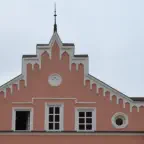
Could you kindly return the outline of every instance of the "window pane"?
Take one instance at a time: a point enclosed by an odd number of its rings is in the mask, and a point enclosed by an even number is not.
[[[52,122],[53,120],[53,115],[49,115],[49,121]]]
[[[79,130],[85,130],[85,125],[84,124],[80,125],[82,124],[79,125]]]
[[[54,108],[53,107],[49,107],[49,114],[53,114],[54,110]]]
[[[49,130],[53,130],[53,123],[49,123]]]
[[[85,123],[85,118],[79,118],[79,123]]]
[[[92,112],[86,112],[86,117],[92,117]]]
[[[48,113],[49,111],[48,116],[48,121],[49,119],[48,124],[48,126],[49,130],[59,130],[60,128],[61,114],[60,116],[61,112],[61,106],[57,105],[49,105],[48,108]]]
[[[121,118],[117,118],[116,121],[115,121],[118,126],[121,126],[123,124],[124,120]]]
[[[79,117],[85,117],[85,112],[79,112]]]
[[[59,123],[55,123],[55,130],[59,130]]]
[[[59,115],[55,115],[55,122],[59,122]]]
[[[86,126],[86,130],[92,130],[92,125],[91,124],[87,124]]]
[[[86,118],[86,123],[92,123],[92,118]]]
[[[15,125],[15,129],[18,130],[29,130],[30,128],[30,111],[16,111],[16,119],[15,123],[16,121]]]
[[[55,114],[59,114],[60,112],[60,108],[59,107],[55,107]]]

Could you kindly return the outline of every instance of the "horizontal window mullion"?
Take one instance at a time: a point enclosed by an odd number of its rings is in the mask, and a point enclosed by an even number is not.
[[[77,125],[76,123],[76,129],[79,131],[91,131],[95,130],[95,123],[94,125],[95,121],[95,108],[93,108],[89,110],[90,109],[87,109],[83,108],[85,109],[81,108],[76,108],[76,114],[77,112],[76,117],[77,115],[76,121]]]
[[[48,105],[50,104],[47,105],[48,111],[47,115],[48,119],[47,118],[48,122],[47,120],[48,128],[47,126],[48,130],[53,131],[57,131],[61,129],[62,127],[63,129],[63,122],[62,121],[63,117],[63,113],[62,115],[63,111],[63,106],[62,105],[56,106],[58,105]],[[52,125],[50,129],[49,127],[49,123],[51,123],[53,126]],[[49,113],[50,111],[51,108],[51,113]]]

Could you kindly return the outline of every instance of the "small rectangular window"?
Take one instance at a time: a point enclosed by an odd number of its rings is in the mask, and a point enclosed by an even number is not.
[[[63,105],[59,104],[53,104],[55,105],[48,104],[46,107],[46,129],[52,131],[61,131],[63,128]]]
[[[16,111],[16,115],[15,126],[15,130],[30,130],[30,111]]]
[[[94,131],[95,129],[96,122],[96,118],[95,109],[87,108],[88,109],[84,108],[76,108],[76,125],[75,123],[76,127],[76,130],[79,131]]]
[[[31,111],[32,113],[31,109],[24,108],[22,109],[14,108],[13,111],[13,119],[12,117],[13,121],[12,121],[13,123],[12,124],[13,130],[18,131],[28,131],[32,130],[32,115]]]

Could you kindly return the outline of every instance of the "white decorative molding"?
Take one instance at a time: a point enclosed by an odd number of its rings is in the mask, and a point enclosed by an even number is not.
[[[60,85],[62,82],[62,77],[58,74],[54,73],[54,74],[49,75],[48,80],[48,82],[50,85],[55,87]]]
[[[74,103],[83,104],[96,104],[96,102],[77,102],[77,101]]]
[[[112,123],[112,124],[115,128],[120,129],[125,128],[128,124],[128,116],[125,114],[121,112],[118,112],[114,114],[111,119]],[[116,123],[116,119],[119,118],[123,121],[123,124],[121,125],[117,125]]]
[[[28,102],[12,102],[12,104],[33,104],[35,100],[74,100],[75,102],[75,104],[94,104],[97,102],[90,102],[78,101],[77,98],[52,98],[54,97],[48,98],[43,98],[45,97],[41,98],[32,97],[32,101]]]
[[[140,102],[134,101],[127,96],[111,87],[98,79],[89,74],[89,58],[87,57],[75,57],[74,54],[75,50],[75,46],[73,45],[63,45],[63,44],[58,34],[56,33],[54,33],[49,43],[50,44],[42,45],[37,45],[36,50],[36,56],[34,57],[24,57],[22,60],[22,74],[15,78],[9,82],[5,84],[0,87],[0,91],[4,91],[5,98],[6,96],[6,88],[9,87],[11,88],[11,93],[12,91],[12,84],[18,84],[18,89],[19,87],[19,82],[22,78],[25,82],[25,86],[27,86],[27,64],[32,64],[32,69],[34,68],[34,64],[38,63],[40,70],[41,68],[41,54],[45,52],[47,52],[51,59],[52,54],[51,56],[52,47],[55,41],[56,41],[60,49],[60,60],[61,58],[63,53],[66,52],[69,54],[69,68],[71,72],[71,67],[72,63],[75,63],[76,65],[76,70],[78,70],[78,66],[79,64],[83,64],[84,66],[84,86],[86,80],[90,80],[90,89],[92,89],[92,85],[94,82],[97,86],[97,91],[99,88],[103,88],[104,92],[104,96],[105,96],[105,92],[108,91],[110,92],[110,100],[112,100],[112,96],[115,95],[117,99],[117,102],[116,102],[118,105],[118,101],[120,97],[123,101],[124,102],[123,107],[125,107],[125,103],[127,102],[131,104],[130,105],[131,109],[133,105],[137,107],[137,111],[139,111],[139,107],[142,106],[144,106],[144,102]]]
[[[13,84],[17,84],[18,89],[19,91],[19,84],[20,80],[23,80],[24,78],[25,77],[21,74],[19,75],[6,83],[4,85],[0,86],[0,92],[3,91],[4,93],[4,97],[6,97],[6,89],[9,88],[10,88],[11,94],[12,92],[12,86]]]
[[[97,86],[97,91],[99,87],[100,88],[103,88],[104,92],[104,96],[105,96],[105,92],[108,91],[110,92],[110,100],[112,100],[112,96],[113,96],[115,95],[117,99],[117,103],[118,105],[118,100],[121,98],[122,99],[124,104],[123,105],[124,109],[125,107],[125,103],[127,103],[127,101],[130,105],[130,107],[135,106],[137,107],[137,112],[139,111],[139,107],[142,106],[144,106],[144,102],[136,102],[131,99],[127,96],[113,88],[103,82],[89,74],[86,76],[85,75],[84,81],[84,85],[86,85],[85,81],[87,80],[91,80],[90,81],[91,86],[89,87],[92,87],[92,83],[95,83]],[[131,111],[132,111],[131,107],[130,110]]]

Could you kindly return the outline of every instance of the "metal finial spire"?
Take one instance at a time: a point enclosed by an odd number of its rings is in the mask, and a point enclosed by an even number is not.
[[[54,9],[54,32],[57,32],[57,28],[56,19],[57,14],[56,13],[56,4],[55,2]]]

